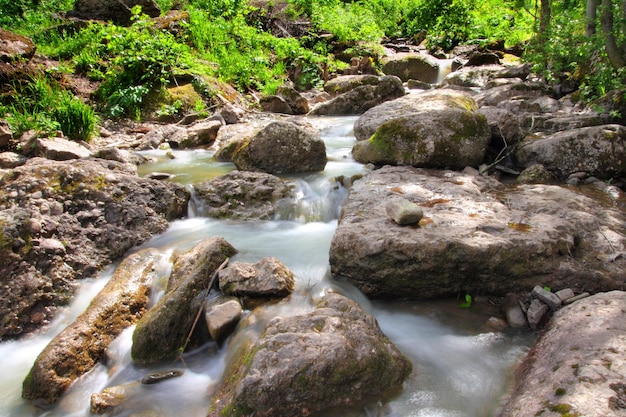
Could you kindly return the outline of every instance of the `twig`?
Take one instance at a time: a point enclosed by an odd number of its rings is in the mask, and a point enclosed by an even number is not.
[[[217,269],[214,273],[210,281],[208,286],[205,290],[205,293],[202,300],[205,300],[214,284],[218,276],[220,271],[226,267],[228,263],[230,258],[228,256]],[[189,332],[185,342],[180,352],[181,357],[187,346],[191,338],[201,314],[205,303],[201,303],[196,315],[192,326]]]

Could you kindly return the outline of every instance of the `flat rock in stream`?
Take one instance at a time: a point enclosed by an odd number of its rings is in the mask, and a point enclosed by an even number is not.
[[[547,329],[516,371],[516,387],[497,415],[501,417],[568,416],[603,417],[623,417],[626,413],[626,385],[623,378],[626,373],[626,354],[623,349],[626,342],[626,293],[622,291],[613,291],[594,295],[569,305],[556,312]]]
[[[212,417],[223,416],[286,417],[307,415],[332,407],[379,399],[400,386],[411,372],[411,363],[384,335],[374,317],[368,314],[355,302],[344,296],[334,293],[327,293],[313,304],[294,306],[285,302],[266,308],[257,308],[246,320],[251,326],[238,325],[240,330],[231,339],[225,374],[214,398],[208,415]],[[258,339],[253,329],[259,329]],[[245,336],[255,334],[251,340]]]
[[[149,293],[155,274],[155,263],[161,254],[153,249],[147,249],[129,256],[122,262],[106,285],[95,297],[87,309],[70,325],[57,335],[39,355],[23,384],[22,397],[29,400],[43,400],[50,404],[55,403],[74,381],[86,373],[102,360],[107,346],[126,328],[136,323],[146,310],[149,302]]]
[[[491,178],[450,171],[432,171],[407,167],[392,167],[388,166],[368,174],[352,185],[330,247],[330,260],[332,275],[346,278],[370,297],[431,298],[478,292],[501,295],[511,292],[529,291],[540,282],[556,290],[569,287],[576,292],[608,290],[623,287],[626,283],[626,258],[626,215],[624,211],[625,197],[619,191],[611,190],[612,195],[599,184],[580,189],[546,185],[530,185],[506,186]],[[398,226],[386,215],[386,202],[399,196],[423,207],[424,216],[417,227]]]

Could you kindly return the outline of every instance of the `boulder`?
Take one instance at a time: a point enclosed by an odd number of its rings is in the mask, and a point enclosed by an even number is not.
[[[27,162],[28,158],[24,155],[12,152],[2,152],[0,155],[0,169],[9,169],[17,167],[23,165]]]
[[[160,14],[160,10],[157,4],[152,0],[77,0],[74,4],[74,9],[67,13],[68,17],[73,17],[90,20],[96,20],[111,21],[116,24],[123,25],[130,25],[132,16],[131,9],[135,6],[141,6],[142,13],[152,17],[158,17]]]
[[[277,88],[276,94],[284,100],[291,110],[291,114],[300,115],[309,113],[309,107],[308,100],[294,88],[288,85],[284,85]]]
[[[436,83],[438,79],[439,65],[436,59],[430,55],[419,53],[399,53],[385,57],[382,61],[382,72],[387,75],[393,75],[399,77],[404,83],[410,79],[417,80],[429,83]]]
[[[293,292],[295,281],[293,272],[277,259],[273,257],[268,257],[262,259],[256,263],[236,262],[231,265],[219,273],[219,287],[225,294],[240,297],[258,297],[281,298],[286,296]]]
[[[5,149],[9,146],[13,139],[13,137],[9,124],[4,120],[0,119],[0,149]]]
[[[503,109],[493,106],[484,106],[480,108],[480,112],[486,117],[491,133],[492,141],[502,146],[512,146],[521,141],[525,135],[525,130],[523,130],[518,116],[510,110]]]
[[[171,125],[167,125],[163,126],[160,126],[150,130],[142,137],[138,146],[137,145],[137,150],[145,150],[158,149],[162,143],[170,143],[174,144],[174,147],[181,143],[184,143],[188,138],[188,134],[187,129],[181,126]]]
[[[131,165],[137,166],[148,162],[150,160],[148,158],[136,152],[130,150],[120,149],[116,147],[105,147],[107,148],[102,148],[96,151],[92,154],[95,157],[103,159],[115,161],[126,164]]]
[[[281,174],[323,171],[327,161],[325,144],[321,138],[319,132],[308,125],[302,125],[286,121],[274,121],[266,126],[254,136],[240,143],[231,157],[238,170],[264,172],[275,174]]]
[[[41,157],[53,160],[62,161],[89,157],[92,153],[86,147],[79,143],[61,137],[51,138],[36,138],[29,142],[25,148],[28,152],[28,155]]]
[[[482,163],[491,136],[486,118],[479,112],[473,99],[465,93],[453,90],[442,89],[410,94],[406,96],[380,105],[367,111],[355,122],[354,129],[357,141],[352,151],[355,160],[363,163],[403,165],[438,168],[463,168],[467,166],[477,166]]]
[[[336,293],[328,293],[306,312],[298,308],[295,313],[289,304],[279,303],[275,309],[255,309],[249,322],[263,323],[258,340],[246,340],[244,334],[247,328],[240,325],[241,332],[234,335],[224,377],[213,399],[208,416],[215,417],[225,415],[255,416],[259,417],[308,415],[331,407],[380,398],[399,387],[411,372],[411,364],[383,334],[374,318],[366,313],[356,302]],[[292,311],[291,315],[286,316],[285,311]]]
[[[238,297],[221,295],[206,301],[204,308],[205,319],[209,333],[212,339],[219,343],[223,342],[226,337],[230,335],[239,321],[243,313],[243,308]]]
[[[147,249],[128,256],[119,266],[105,286],[94,298],[87,309],[71,324],[55,337],[39,355],[24,382],[22,394],[23,398],[30,400],[43,400],[50,404],[55,403],[74,381],[86,373],[104,358],[105,349],[124,329],[136,323],[148,307],[149,293],[155,275],[155,264],[159,257],[159,252],[153,249]]]
[[[549,310],[548,306],[538,299],[533,299],[529,307],[528,306],[527,316],[529,327],[533,330],[537,330],[540,326],[541,323],[546,316]]]
[[[520,302],[514,294],[507,294],[504,298],[502,304],[502,309],[506,318],[507,323],[510,327],[515,328],[526,328],[528,324],[526,315],[522,307]]]
[[[451,87],[474,88],[484,89],[488,87],[489,83],[496,78],[503,68],[502,66],[498,65],[476,66],[462,66],[449,74],[441,81],[441,86],[447,88]]]
[[[543,165],[539,164],[533,164],[523,170],[517,178],[517,183],[528,184],[543,184],[550,183],[553,179],[552,175]]]
[[[294,199],[292,188],[282,179],[271,174],[236,170],[229,173],[195,185],[194,189],[200,203],[198,209],[201,214],[208,217],[255,220],[272,220],[290,207]]]
[[[21,60],[30,60],[35,54],[36,50],[36,46],[30,38],[0,28],[0,62],[5,63],[15,63]]]
[[[594,295],[563,308],[554,314],[548,328],[523,361],[516,371],[515,389],[496,415],[503,417],[514,416],[518,417],[553,416],[622,417],[626,409],[626,387],[623,377],[626,373],[626,354],[623,347],[626,342],[626,292],[612,291]]]
[[[395,76],[384,76],[382,77],[376,77],[378,81],[360,85],[346,92],[316,106],[309,114],[314,116],[329,115],[358,115],[382,103],[405,95],[405,91],[401,80]]]
[[[48,322],[54,315],[55,308],[68,302],[75,289],[74,280],[93,275],[106,265],[122,256],[131,248],[164,231],[171,221],[186,214],[189,192],[181,185],[138,177],[126,164],[98,159],[92,160],[52,161],[33,157],[25,164],[12,170],[0,179],[0,259],[0,274],[3,278],[3,290],[0,296],[0,338],[15,337],[31,331]],[[60,242],[65,251],[50,244],[48,238]]]
[[[269,124],[275,120],[262,119],[248,122],[244,122],[235,124],[228,124],[222,127],[219,131],[215,142],[213,146],[216,150],[214,157],[218,162],[232,162],[232,156],[239,146],[244,142],[249,140],[260,131]]]
[[[605,125],[568,130],[543,137],[537,135],[529,136],[525,139],[515,154],[518,164],[525,167],[535,164],[541,164],[558,178],[566,178],[572,173],[582,171],[599,178],[605,179],[626,174],[626,127],[621,125]]]
[[[187,128],[187,137],[177,142],[170,140],[168,141],[173,148],[179,147],[180,148],[194,148],[212,145],[217,136],[219,130],[224,124],[223,119],[219,120],[213,119],[209,119],[195,123]]]
[[[502,85],[487,89],[474,97],[479,107],[488,106],[495,106],[499,108],[504,108],[516,112],[520,111],[527,101],[531,101],[539,97],[549,93],[549,88],[545,84],[537,82],[523,82],[519,82]]]
[[[530,291],[539,281],[553,288],[571,288],[577,292],[606,290],[622,287],[626,280],[623,261],[618,254],[626,252],[626,213],[618,207],[625,198],[618,190],[611,190],[616,196],[598,199],[598,188],[591,186],[578,189],[547,185],[518,185],[506,186],[491,178],[448,171],[432,171],[407,167],[386,167],[369,173],[352,185],[331,243],[330,254],[331,273],[335,276],[344,277],[370,297],[418,299],[451,296],[467,293],[484,293],[497,295]],[[399,196],[423,207],[424,216],[417,227],[401,227],[386,216],[386,201]]]
[[[365,85],[377,85],[380,83],[381,77],[376,75],[346,75],[342,76],[339,76],[328,81],[324,85],[324,90],[332,96],[340,95],[356,88],[357,87]]]
[[[284,98],[277,95],[269,95],[263,97],[258,101],[263,111],[271,113],[278,113],[282,114],[293,115],[294,113],[292,109]]]
[[[189,251],[179,256],[175,259],[167,291],[152,308],[150,308],[138,323],[134,332],[131,353],[133,360],[140,364],[151,364],[175,359],[186,348],[186,341],[193,329],[196,316],[203,304],[213,276],[223,262],[228,258],[234,255],[236,251],[227,241],[220,237],[213,237],[200,242]]]

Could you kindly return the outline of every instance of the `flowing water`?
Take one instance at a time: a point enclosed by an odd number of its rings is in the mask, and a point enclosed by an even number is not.
[[[299,195],[298,202],[289,213],[283,213],[280,220],[248,223],[202,217],[200,204],[193,202],[190,218],[173,222],[166,232],[143,245],[160,249],[163,254],[163,275],[167,275],[170,265],[167,260],[173,251],[189,249],[208,236],[223,235],[239,252],[232,261],[255,262],[266,256],[276,256],[297,275],[296,292],[287,308],[276,314],[294,314],[307,306],[306,293],[326,291],[329,287],[354,299],[376,317],[386,335],[413,362],[414,370],[399,393],[385,402],[373,398],[371,404],[352,410],[332,411],[323,415],[330,417],[360,416],[443,417],[486,417],[491,416],[510,383],[510,371],[528,349],[535,337],[528,332],[494,333],[483,327],[490,315],[497,314],[487,301],[477,301],[470,309],[460,308],[458,300],[431,302],[370,302],[350,284],[332,279],[329,274],[328,253],[341,205],[348,191],[334,181],[337,176],[351,177],[366,172],[366,168],[352,160],[350,153],[354,140],[352,129],[355,117],[310,119],[320,129],[327,147],[329,162],[323,173],[285,177],[294,184]],[[19,341],[0,343],[0,416],[89,416],[90,395],[111,386],[122,386],[128,400],[110,416],[205,416],[209,405],[210,396],[224,369],[226,349],[210,343],[185,355],[183,362],[163,367],[143,368],[133,364],[129,354],[133,328],[128,329],[109,347],[107,364],[98,366],[78,381],[53,409],[41,409],[21,400],[21,384],[37,356],[50,340],[79,314],[110,277],[114,269],[114,265],[97,277],[85,281],[71,306],[61,312],[49,328],[38,334]],[[205,180],[232,170],[233,165],[213,162],[211,151],[174,151],[167,157],[165,151],[147,152],[158,160],[141,168],[141,174],[155,171],[172,173],[176,181],[187,184]],[[185,370],[183,376],[152,385],[143,385],[137,382],[148,373],[173,369]]]

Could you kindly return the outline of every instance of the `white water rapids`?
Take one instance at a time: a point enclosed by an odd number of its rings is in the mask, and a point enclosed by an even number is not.
[[[346,189],[335,187],[332,179],[340,175],[348,177],[365,172],[366,168],[352,160],[350,150],[355,140],[352,131],[354,117],[310,119],[321,131],[326,144],[329,162],[324,173],[284,178],[295,183],[300,196],[299,203],[287,220],[259,222],[242,222],[212,219],[196,216],[173,222],[166,232],[143,245],[160,249],[166,259],[172,251],[189,249],[205,237],[221,235],[240,252],[231,261],[255,262],[266,256],[276,256],[297,275],[296,291],[302,294],[331,287],[360,302],[379,322],[386,335],[413,363],[414,370],[398,394],[384,404],[374,398],[370,407],[326,413],[327,417],[352,416],[450,417],[486,417],[492,415],[510,383],[510,371],[532,343],[533,335],[523,332],[492,333],[482,326],[493,313],[487,302],[477,302],[469,309],[460,309],[458,300],[431,302],[371,302],[349,284],[333,280],[329,275],[329,247],[335,230],[341,202],[347,193]],[[37,356],[50,340],[84,310],[93,296],[103,287],[113,270],[113,266],[93,279],[85,280],[71,306],[60,312],[52,324],[40,333],[20,340],[0,343],[0,417],[45,416],[89,416],[90,395],[110,386],[127,384],[128,401],[108,416],[205,416],[210,402],[210,393],[219,380],[224,368],[224,348],[209,344],[185,356],[185,362],[160,368],[142,368],[134,365],[130,357],[132,328],[127,330],[110,346],[106,365],[100,365],[79,380],[53,409],[42,409],[20,399],[22,382]],[[233,165],[213,162],[211,151],[173,151],[175,159],[166,158],[165,151],[153,151],[160,161],[141,168],[142,174],[152,171],[169,172],[175,175],[174,180],[187,184],[205,180],[233,169]],[[152,385],[142,385],[137,382],[148,373],[163,370],[185,368],[183,376]],[[295,296],[292,302],[294,310],[298,310],[299,297]],[[170,264],[163,265],[165,275]]]

